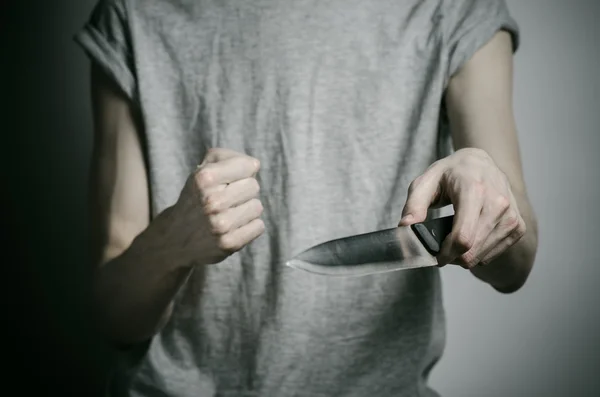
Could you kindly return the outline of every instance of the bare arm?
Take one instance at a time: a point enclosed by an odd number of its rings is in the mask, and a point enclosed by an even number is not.
[[[515,197],[517,206],[526,225],[525,235],[514,245],[499,256],[491,263],[483,267],[476,267],[471,270],[476,277],[492,285],[499,291],[508,293],[518,290],[525,282],[533,265],[537,248],[537,221],[528,197],[523,175],[512,101],[513,67],[512,45],[509,33],[499,32],[489,43],[476,53],[474,57],[451,79],[446,96],[455,149],[476,148],[484,150],[505,174]]]
[[[206,265],[218,263],[254,240],[264,232],[264,224],[260,219],[263,204],[257,199],[259,187],[255,176],[261,166],[258,160],[243,154],[224,149],[210,149],[198,169],[190,174],[176,203],[151,220],[150,213],[148,179],[141,142],[141,126],[136,117],[135,109],[115,85],[97,69],[92,68],[92,81],[94,122],[94,146],[92,162],[90,206],[92,223],[92,253],[96,270],[94,278],[93,295],[99,323],[109,338],[118,344],[126,345],[147,340],[159,331],[168,321],[173,310],[173,299],[192,271],[204,272]]]
[[[188,263],[174,263],[174,257],[155,251],[157,236],[161,229],[167,228],[166,213],[159,216],[152,231],[147,231],[150,221],[148,181],[140,138],[142,131],[133,108],[127,99],[113,83],[97,67],[92,67],[92,86],[94,122],[94,142],[91,168],[90,205],[92,225],[92,260],[97,267],[94,279],[93,296],[99,323],[110,339],[125,344],[138,342],[149,338],[165,324],[170,315],[174,295],[190,273],[192,268]]]

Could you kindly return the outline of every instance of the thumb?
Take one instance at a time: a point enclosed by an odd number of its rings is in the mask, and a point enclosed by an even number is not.
[[[428,210],[432,203],[438,199],[439,193],[441,191],[440,186],[443,171],[436,167],[432,167],[412,182],[409,187],[407,200],[402,212],[402,218],[398,226],[406,226],[425,221],[427,217]]]

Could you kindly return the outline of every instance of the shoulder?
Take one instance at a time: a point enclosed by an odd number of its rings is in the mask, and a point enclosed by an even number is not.
[[[442,22],[444,39],[448,61],[448,77],[454,76],[474,55],[494,38],[498,32],[503,31],[508,32],[512,42],[514,52],[518,49],[520,41],[520,31],[519,26],[509,10],[505,0],[444,0]]]

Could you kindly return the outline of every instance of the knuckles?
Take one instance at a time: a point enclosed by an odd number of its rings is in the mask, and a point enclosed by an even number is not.
[[[234,236],[233,234],[225,234],[218,237],[217,242],[217,248],[223,252],[227,254],[232,254],[242,249],[247,242],[243,238]],[[265,228],[264,222],[260,219],[256,219],[253,223],[256,229],[256,235],[260,235],[264,232]]]
[[[194,177],[197,187],[201,192],[210,186],[214,183],[214,177],[211,171],[207,168],[203,168],[196,172]]]
[[[467,269],[472,269],[478,265],[479,263],[478,259],[476,255],[473,251],[467,251],[467,252],[463,254],[459,257],[462,267],[463,267]]]
[[[510,207],[510,201],[507,196],[501,195],[497,195],[495,199],[494,200],[494,207],[501,213],[503,213],[507,211]]]
[[[474,243],[474,239],[471,234],[464,231],[459,231],[453,243],[454,246],[459,253],[463,254],[470,251],[473,247]]]
[[[208,215],[216,213],[220,211],[222,205],[220,200],[217,196],[213,194],[214,195],[209,195],[204,198],[203,206],[205,215]]]
[[[219,235],[223,235],[229,232],[231,227],[230,223],[226,220],[220,216],[216,215],[213,215],[208,217],[211,228],[213,234]]]
[[[526,234],[527,230],[526,224],[523,219],[520,216],[519,219],[518,223],[513,232],[514,236],[515,236],[516,240],[519,240]]]
[[[238,242],[235,241],[234,238],[228,235],[224,235],[219,238],[218,241],[217,245],[220,250],[227,253],[232,253],[238,251],[241,247]]]
[[[514,211],[510,211],[510,213],[506,215],[506,216],[503,223],[508,231],[511,232],[517,233],[517,231],[521,226],[521,217]]]
[[[476,253],[474,249],[474,235],[465,231],[459,231],[453,239],[452,244],[453,250],[457,256],[458,262],[463,268],[470,269],[477,265],[477,258]]]
[[[249,218],[253,218],[252,233],[260,235],[265,231],[265,223],[258,218],[264,211],[264,207],[258,196],[261,188],[258,181],[254,176],[246,178],[245,184],[240,180],[243,184],[236,183],[235,189],[214,189],[215,185],[218,184],[216,172],[219,158],[224,156],[231,157],[231,152],[217,148],[212,148],[207,151],[204,161],[189,178],[187,183],[188,188],[194,191],[193,207],[204,214],[205,230],[212,235],[217,249],[223,253],[229,255],[240,250],[247,243],[246,238],[238,233],[234,233],[235,223],[231,220],[231,212],[224,213],[228,210],[231,193],[235,195],[235,191],[239,190],[240,199],[254,197],[245,204],[245,214],[239,215]],[[240,157],[246,157],[242,161],[248,172],[258,173],[261,165],[258,159],[240,154]]]
[[[227,234],[231,232],[233,228],[233,224],[231,221],[227,220],[223,213],[213,213],[207,215],[211,231],[215,235],[222,236]],[[251,199],[247,204],[246,211],[249,211],[248,215],[250,215],[250,217],[255,219],[262,215],[264,211],[264,207],[262,203],[259,199]]]

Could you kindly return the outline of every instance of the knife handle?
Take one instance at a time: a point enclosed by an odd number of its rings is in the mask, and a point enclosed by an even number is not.
[[[411,228],[421,242],[431,255],[435,256],[439,253],[444,240],[450,233],[452,231],[454,215],[433,219],[424,222],[411,225]]]

